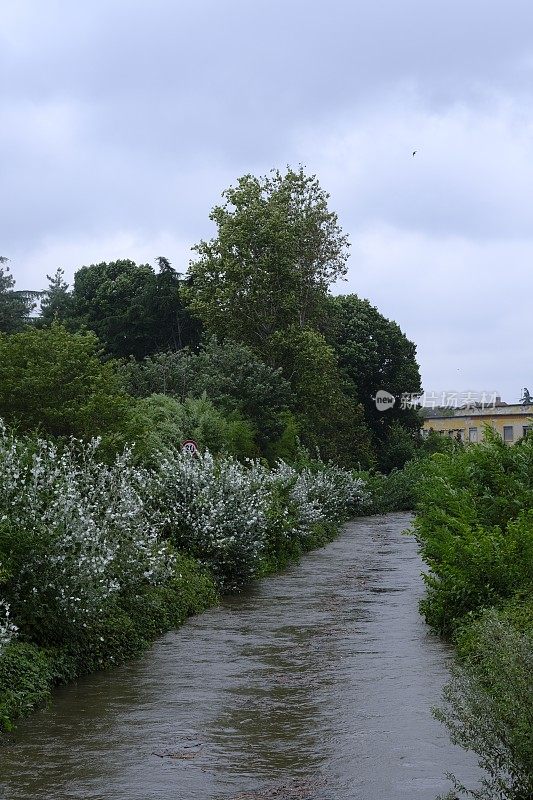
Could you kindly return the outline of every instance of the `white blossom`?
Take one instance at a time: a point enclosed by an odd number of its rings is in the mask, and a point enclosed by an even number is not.
[[[18,629],[13,623],[10,618],[10,608],[8,604],[1,600],[0,601],[0,654],[5,646],[9,643],[16,634]]]
[[[18,573],[8,579],[13,608],[34,609],[36,617],[48,611],[57,625],[87,626],[101,615],[116,596],[145,584],[163,584],[175,571],[175,558],[168,542],[207,565],[224,589],[237,590],[255,575],[270,541],[282,537],[304,543],[317,524],[340,519],[347,511],[355,511],[366,498],[363,482],[349,471],[327,464],[299,471],[281,461],[271,470],[260,461],[241,462],[227,455],[216,458],[208,452],[195,458],[181,451],[161,458],[156,469],[136,468],[128,448],[109,465],[98,460],[99,439],[86,444],[74,440],[62,447],[48,440],[20,440],[7,433],[0,420],[0,523],[16,540],[31,542]],[[0,646],[14,634],[8,608],[0,603]]]

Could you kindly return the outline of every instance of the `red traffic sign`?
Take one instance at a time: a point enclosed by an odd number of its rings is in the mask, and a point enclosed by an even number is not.
[[[182,451],[187,453],[191,455],[199,455],[199,448],[196,442],[191,439],[186,439],[182,444]]]

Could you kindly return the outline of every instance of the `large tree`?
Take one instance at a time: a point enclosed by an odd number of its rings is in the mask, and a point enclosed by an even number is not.
[[[328,285],[345,274],[348,243],[338,224],[337,215],[328,209],[328,197],[315,176],[307,176],[301,168],[297,170],[288,169],[284,174],[276,170],[263,177],[245,176],[223,193],[224,203],[215,207],[210,215],[218,230],[215,237],[196,246],[198,257],[189,267],[190,285],[188,295],[192,309],[202,320],[209,331],[250,345],[260,352],[268,352],[268,340],[276,332],[294,325],[302,328],[315,325],[322,316]]]
[[[416,358],[416,346],[405,335],[397,323],[386,318],[367,301],[353,294],[329,297],[327,323],[323,328],[326,338],[336,351],[348,391],[363,405],[367,422],[374,434],[378,447],[383,445],[390,436],[394,436],[396,448],[399,427],[416,432],[421,425],[417,411],[401,408],[401,394],[416,394],[421,392],[421,381],[419,368]],[[374,400],[377,390],[384,390],[395,396],[397,400],[393,408],[386,411],[379,411]]]
[[[338,359],[334,350],[318,331],[294,327],[276,332],[272,338],[272,349],[285,377],[291,384],[295,397],[294,409],[302,442],[313,454],[317,449],[324,459],[330,459],[348,467],[367,467],[372,465],[374,457],[369,431],[365,421],[362,407],[355,398],[349,395],[345,381],[338,367]]]
[[[53,307],[52,300],[61,304],[60,318],[64,319],[69,327],[78,328],[84,327],[95,332],[104,346],[107,354],[116,357],[132,356],[139,358],[166,348],[178,349],[192,343],[196,343],[199,335],[199,323],[192,319],[181,298],[182,281],[167,259],[158,257],[159,269],[158,273],[148,264],[139,265],[128,259],[108,263],[104,262],[82,267],[76,272],[71,297],[71,308],[67,309],[64,281],[57,272],[48,291],[51,306],[44,309],[47,317],[59,310]]]

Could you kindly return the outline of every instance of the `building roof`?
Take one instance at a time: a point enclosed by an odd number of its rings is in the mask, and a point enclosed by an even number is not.
[[[470,418],[479,418],[499,416],[533,416],[533,405],[499,403],[493,406],[486,406],[482,408],[480,404],[474,404],[454,409],[424,409],[424,415],[425,419],[442,419],[457,418],[461,419]]]

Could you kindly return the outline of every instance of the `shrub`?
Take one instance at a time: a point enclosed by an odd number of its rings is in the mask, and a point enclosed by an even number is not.
[[[170,456],[175,449],[179,449],[182,441],[189,438],[193,438],[204,451],[206,449],[214,453],[228,452],[240,458],[249,457],[255,455],[254,431],[250,423],[241,418],[235,413],[223,412],[217,409],[205,395],[199,398],[188,398],[181,402],[167,395],[155,394],[137,401],[130,438],[135,440],[134,454],[141,462],[154,465],[163,455]]]
[[[138,591],[116,598],[116,602],[108,607],[104,615],[91,620],[87,627],[80,626],[69,639],[58,645],[40,648],[33,644],[15,641],[0,652],[0,729],[10,729],[16,717],[29,713],[37,706],[49,700],[52,687],[96,670],[112,667],[140,654],[163,631],[179,626],[187,616],[200,612],[217,602],[218,598],[212,578],[193,560],[180,556],[175,559],[173,575],[163,586],[142,586]]]
[[[525,511],[516,521],[509,523],[505,532],[496,526],[488,529],[476,524],[456,520],[453,529],[441,527],[424,547],[425,558],[432,572],[424,577],[429,592],[420,605],[428,623],[442,632],[449,634],[465,615],[470,615],[510,598],[519,590],[532,586],[533,545],[533,511]]]
[[[443,694],[445,705],[434,713],[448,727],[453,742],[475,752],[486,775],[477,789],[468,789],[453,776],[455,790],[480,800],[529,800],[533,795],[533,705],[533,627],[520,632],[506,619],[492,610],[487,612],[467,630],[463,630],[462,637],[469,640],[462,663],[456,666]]]
[[[272,553],[272,542],[277,541],[283,552],[297,552],[299,548],[306,549],[306,540],[316,532],[316,526],[338,521],[344,514],[355,509],[364,497],[363,483],[348,472],[325,464],[316,473],[307,468],[300,472],[281,461],[272,471],[256,460],[242,464],[230,457],[216,459],[208,452],[196,459],[184,454],[178,453],[163,460],[157,470],[153,491],[153,501],[156,507],[164,510],[166,529],[173,544],[198,559],[209,567],[224,590],[238,590],[262,569],[261,565],[268,552]],[[290,539],[281,545],[280,537]],[[271,535],[277,524],[281,529]]]
[[[74,442],[64,449],[46,440],[17,440],[1,428],[0,433],[0,502],[3,512],[0,522],[0,553],[7,576],[4,580],[4,596],[10,602],[15,619],[26,635],[37,641],[50,641],[64,637],[102,612],[106,605],[119,593],[145,583],[155,584],[165,579],[172,565],[172,557],[159,539],[156,521],[147,515],[140,491],[148,482],[148,472],[132,467],[130,451],[125,450],[110,467],[96,461],[97,440],[87,445]]]
[[[15,718],[30,712],[37,706],[49,699],[51,688],[53,684],[53,667],[47,654],[35,645],[21,642],[13,642],[0,652],[0,729],[10,729]]]
[[[406,428],[399,420],[393,420],[387,427],[384,439],[380,444],[379,451],[379,469],[385,473],[389,473],[393,469],[399,470],[409,461],[415,457],[417,451],[418,441],[418,430]]]
[[[10,616],[10,606],[4,601],[0,601],[0,656],[2,651],[11,641],[15,635],[18,629],[13,623]]]
[[[426,471],[426,459],[420,456],[407,462],[402,469],[394,469],[386,475],[379,473],[360,473],[366,484],[367,494],[367,499],[363,504],[363,513],[370,514],[379,514],[400,511],[414,511],[417,506],[420,488]]]
[[[421,606],[428,622],[443,633],[450,634],[464,616],[505,601],[520,591],[531,591],[533,584],[533,442],[528,438],[510,449],[488,432],[486,442],[452,454],[436,454],[428,461],[419,484],[419,506],[414,528],[422,547],[422,554],[431,569],[426,578],[429,593]]]
[[[245,421],[257,434],[257,441],[262,452],[267,452],[272,442],[284,435],[287,424],[287,409],[293,402],[293,395],[289,383],[283,379],[281,372],[268,366],[247,346],[227,339],[222,342],[211,336],[196,353],[186,349],[176,352],[159,353],[140,362],[131,359],[122,366],[122,377],[130,393],[139,397],[147,397],[152,394],[165,394],[184,402],[188,397],[199,398],[205,395],[225,417],[232,414]]]
[[[348,515],[356,512],[367,497],[363,479],[350,471],[337,466],[331,463],[325,464],[321,462],[313,468],[305,468],[299,471],[294,484],[293,497],[301,502],[302,506],[311,504],[315,510],[314,517],[310,522],[322,522],[326,521],[339,522]],[[278,465],[278,471],[284,467]]]
[[[72,334],[55,322],[50,328],[40,329],[30,327],[20,333],[10,335],[0,334],[0,415],[8,422],[22,432],[40,430],[49,435],[91,438],[100,434],[119,439],[128,422],[133,402],[123,390],[112,362],[102,363],[100,343],[94,334]]]
[[[55,682],[63,683],[84,674],[114,666],[134,657],[146,649],[153,640],[163,632],[180,626],[188,616],[198,613],[218,602],[218,597],[212,577],[193,559],[177,554],[172,573],[163,585],[142,585],[136,590],[118,595],[102,616],[93,618],[86,627],[80,627],[61,647],[48,650],[53,657]]]
[[[236,590],[253,577],[258,556],[262,546],[265,524],[265,499],[260,480],[254,480],[253,471],[229,456],[218,461],[208,452],[196,458],[180,453],[164,459],[158,467],[153,498],[157,507],[163,509],[171,540],[176,547],[199,559],[208,566],[225,590]]]

